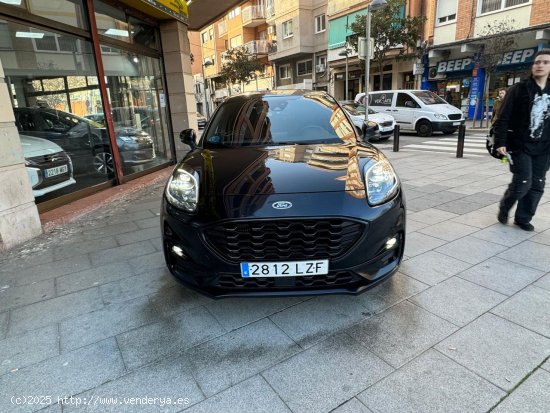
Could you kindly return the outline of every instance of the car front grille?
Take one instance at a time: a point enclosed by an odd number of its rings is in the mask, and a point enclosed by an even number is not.
[[[32,162],[32,167],[40,169],[42,181],[32,189],[41,189],[68,180],[72,175],[72,169],[69,156],[64,152],[56,152],[58,153],[37,156],[28,158],[28,160]],[[55,167],[62,166],[67,164],[67,172],[61,174],[46,178],[45,173],[46,170]]]
[[[204,235],[208,245],[226,260],[233,263],[264,260],[269,261],[319,259],[336,259],[348,252],[363,234],[365,227],[363,223],[342,219],[321,219],[317,220],[288,220],[232,221],[222,223],[204,230]]]
[[[449,114],[448,117],[450,120],[460,120],[462,117],[462,115],[460,114]]]
[[[230,290],[242,290],[281,289],[290,288],[294,289],[299,288],[309,289],[312,288],[331,288],[343,286],[348,286],[351,284],[365,282],[364,278],[346,271],[334,271],[324,275],[317,275],[309,277],[256,278],[243,278],[238,274],[221,274],[217,282],[216,287],[221,289]]]
[[[391,121],[387,121],[380,123],[380,126],[385,127],[387,127],[392,126],[393,122]]]

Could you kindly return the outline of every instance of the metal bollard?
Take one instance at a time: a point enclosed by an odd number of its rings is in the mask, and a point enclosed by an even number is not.
[[[458,158],[462,158],[463,156],[464,149],[465,137],[466,126],[464,125],[460,125],[458,129],[458,135],[457,146],[456,157]]]
[[[394,132],[393,148],[393,152],[398,152],[399,150],[399,145],[400,129],[400,125],[395,125]]]

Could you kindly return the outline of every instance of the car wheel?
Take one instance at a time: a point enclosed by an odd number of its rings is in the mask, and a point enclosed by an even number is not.
[[[433,132],[432,123],[426,120],[422,120],[418,122],[416,126],[416,130],[419,136],[424,137],[428,137],[432,135]]]
[[[450,135],[455,133],[457,129],[458,128],[452,128],[450,129],[446,129],[441,132],[445,135]]]
[[[93,159],[93,167],[96,172],[105,175],[114,174],[114,166],[112,154],[104,150],[99,150],[101,151],[96,152]]]

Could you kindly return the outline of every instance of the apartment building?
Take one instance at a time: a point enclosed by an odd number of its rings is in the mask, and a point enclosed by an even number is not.
[[[453,102],[470,120],[474,117],[476,102],[484,102],[485,71],[477,62],[484,39],[481,35],[489,22],[494,26],[501,21],[511,22],[516,43],[515,49],[504,53],[500,63],[491,75],[489,87],[489,108],[477,111],[478,118],[491,111],[492,102],[499,88],[510,86],[530,74],[530,70],[536,51],[550,45],[550,15],[549,2],[545,0],[436,0],[433,35],[422,83],[424,88],[433,90],[442,95],[450,90],[455,98]]]
[[[326,16],[327,0],[266,0],[269,47],[269,60],[272,64],[275,77],[275,88],[282,89],[302,88],[328,91],[329,81],[329,73],[327,63],[327,20]]]
[[[353,99],[355,95],[364,90],[364,81],[365,65],[364,60],[359,59],[356,51],[348,44],[349,36],[354,34],[351,29],[351,24],[356,21],[356,16],[367,15],[367,7],[371,1],[359,0],[329,0],[327,9],[328,23],[328,52],[327,57],[331,75],[329,92],[333,94],[337,99]],[[419,87],[420,81],[413,72],[413,67],[416,62],[416,50],[405,51],[405,57],[409,56],[409,59],[395,59],[402,48],[396,47],[394,51],[390,51],[387,62],[383,68],[383,73],[381,78],[377,65],[371,64],[370,71],[369,90],[397,89],[399,88],[408,89]],[[427,16],[433,8],[434,0],[407,0],[402,10],[403,16]],[[428,29],[430,22],[429,18],[424,26],[424,36],[422,40],[427,39],[430,33]],[[345,90],[347,72],[348,91]],[[346,59],[348,68],[346,69]]]

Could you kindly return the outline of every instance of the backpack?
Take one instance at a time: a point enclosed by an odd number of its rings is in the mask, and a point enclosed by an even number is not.
[[[486,148],[489,154],[493,157],[500,160],[505,156],[496,151],[496,149],[494,145],[494,134],[493,127],[491,127],[487,136],[486,137]]]

